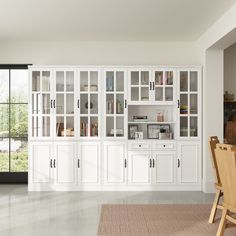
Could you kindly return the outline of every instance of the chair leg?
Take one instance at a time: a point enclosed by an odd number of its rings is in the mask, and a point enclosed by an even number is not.
[[[228,211],[225,207],[222,212],[222,216],[220,222],[216,236],[223,236],[224,234],[225,227],[226,223],[226,216]]]
[[[212,208],[211,213],[209,219],[208,223],[209,221],[209,223],[213,223],[214,221],[217,208],[217,206],[219,202],[219,200],[221,196],[221,190],[218,190],[217,188],[216,192]]]

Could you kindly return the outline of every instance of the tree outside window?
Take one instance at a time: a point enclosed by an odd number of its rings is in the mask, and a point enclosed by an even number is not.
[[[0,172],[28,172],[28,104],[28,70],[24,69],[0,69]]]

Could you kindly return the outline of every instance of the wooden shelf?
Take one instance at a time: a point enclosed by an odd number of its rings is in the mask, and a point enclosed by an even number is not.
[[[226,100],[224,100],[224,103],[235,104],[236,104],[236,101]]]
[[[163,122],[149,121],[129,121],[128,124],[174,124],[177,122]]]

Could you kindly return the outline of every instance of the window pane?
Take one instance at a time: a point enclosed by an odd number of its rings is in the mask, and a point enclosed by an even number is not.
[[[9,70],[0,70],[0,102],[3,103],[9,102]]]
[[[0,138],[9,137],[9,105],[7,104],[0,104]]]
[[[28,135],[28,118],[27,105],[23,104],[11,104],[11,125],[11,137],[27,137]]]
[[[9,139],[7,138],[2,138],[4,139],[0,139],[0,172],[9,172]]]
[[[22,103],[20,102],[27,103],[28,101],[28,70],[21,70],[17,69],[19,70],[11,70],[11,102],[14,103]]]
[[[28,146],[27,139],[11,139],[11,172],[27,172],[28,170]]]

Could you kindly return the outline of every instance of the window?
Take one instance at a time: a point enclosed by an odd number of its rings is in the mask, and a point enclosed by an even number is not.
[[[13,65],[9,66],[0,66],[0,173],[5,173],[28,172],[28,72],[27,65]]]

